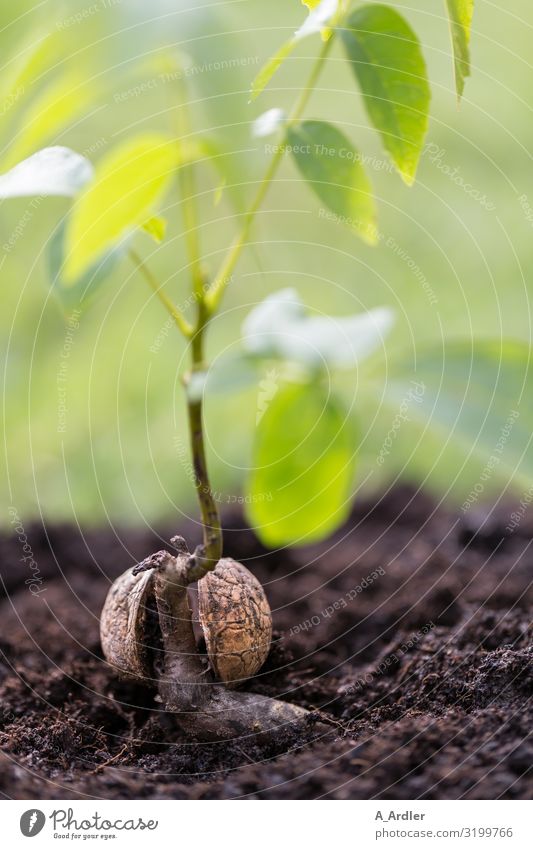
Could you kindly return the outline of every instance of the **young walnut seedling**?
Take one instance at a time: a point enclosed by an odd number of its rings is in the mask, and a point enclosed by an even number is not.
[[[372,189],[359,152],[340,129],[324,121],[302,119],[332,46],[341,40],[348,63],[363,93],[367,112],[399,174],[408,185],[413,182],[427,130],[430,93],[423,53],[415,33],[395,8],[377,3],[352,5],[346,0],[302,0],[310,12],[305,22],[258,74],[250,91],[254,100],[302,39],[316,38],[323,46],[291,112],[274,107],[253,124],[256,138],[277,132],[279,141],[246,213],[236,215],[241,227],[213,278],[205,270],[201,248],[195,168],[205,159],[219,166],[225,158],[212,140],[192,132],[185,79],[179,60],[164,58],[180,88],[180,102],[168,104],[179,122],[177,134],[148,132],[122,142],[102,157],[95,170],[86,158],[64,147],[44,148],[0,176],[0,198],[55,194],[77,198],[71,211],[51,240],[49,257],[54,287],[69,309],[82,304],[128,250],[129,256],[190,346],[192,369],[184,378],[194,480],[201,513],[203,541],[191,555],[183,538],[173,537],[174,553],[160,550],[117,579],[110,589],[101,617],[101,639],[105,656],[114,669],[157,690],[157,697],[185,731],[203,739],[272,732],[286,722],[306,720],[310,713],[296,706],[238,690],[239,684],[257,673],[268,655],[272,633],[271,613],[262,586],[243,565],[223,556],[222,528],[207,469],[202,399],[209,375],[205,355],[205,334],[218,310],[263,201],[287,152],[328,213],[371,245],[380,241]],[[337,368],[353,368],[380,343],[392,320],[387,309],[334,320],[319,315],[309,316],[291,289],[268,299],[247,318],[241,362],[233,362],[237,386],[244,370],[258,379],[251,364],[289,362],[297,379],[284,388],[269,387],[268,409],[261,409],[260,425],[266,435],[256,446],[256,475],[252,479],[249,518],[267,544],[274,546],[321,540],[345,519],[352,489],[354,443],[345,426],[348,411],[335,399],[324,376]],[[185,242],[191,279],[192,321],[176,305],[129,242],[136,230],[143,229],[158,242],[164,239],[166,222],[154,212],[177,173],[180,183]],[[469,72],[469,45],[472,1],[447,5],[451,19],[458,95]],[[189,596],[192,584],[198,584],[198,615],[209,664],[199,650],[193,626]]]

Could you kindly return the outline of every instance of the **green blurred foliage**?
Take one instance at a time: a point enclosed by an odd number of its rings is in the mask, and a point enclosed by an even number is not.
[[[411,356],[434,341],[477,337],[531,340],[530,311],[533,198],[530,41],[533,22],[529,0],[516,0],[512,13],[493,4],[477,4],[471,41],[472,73],[458,110],[445,4],[414,0],[408,7],[395,3],[421,39],[432,89],[430,131],[415,185],[409,190],[391,169],[376,134],[370,128],[349,68],[336,46],[305,117],[333,122],[363,154],[379,206],[379,244],[371,248],[324,214],[288,157],[254,227],[252,241],[229,287],[221,314],[214,320],[209,342],[210,358],[235,349],[244,314],[269,293],[286,286],[296,287],[307,305],[328,314],[349,314],[388,304],[396,310],[397,322],[385,348],[372,359],[374,382],[386,382],[389,364],[405,349]],[[146,521],[195,513],[180,375],[186,364],[187,348],[134,268],[124,261],[84,315],[62,313],[48,282],[46,249],[57,225],[69,209],[66,199],[4,201],[0,207],[1,341],[4,370],[4,443],[1,523],[11,502],[25,518],[42,513],[51,519]],[[219,140],[230,176],[220,198],[220,176],[210,165],[201,171],[201,235],[208,268],[214,270],[234,232],[240,210],[268,162],[271,139],[251,139],[251,124],[268,107],[290,108],[319,46],[311,38],[299,45],[258,100],[249,105],[249,85],[261,65],[303,20],[300,2],[223,2],[187,11],[187,3],[136,0],[37,4],[24,1],[0,10],[5,75],[33,29],[45,26],[59,44],[57,58],[24,82],[22,100],[10,108],[4,100],[1,141],[2,170],[6,170],[15,145],[23,143],[33,106],[45,90],[80,71],[98,93],[67,130],[58,119],[44,143],[67,144],[97,162],[107,149],[132,133],[173,130],[179,105],[179,86],[157,63],[163,49],[177,49],[186,55],[194,125]],[[208,399],[206,417],[213,483],[222,508],[241,495],[255,430],[257,389],[223,398]],[[336,378],[336,388],[356,411],[363,411],[359,479],[374,488],[397,473],[415,476],[407,430],[379,472],[375,460],[394,413],[367,390],[365,373]],[[168,195],[161,211],[168,221],[167,238],[158,246],[146,235],[137,236],[139,249],[175,299],[187,311],[191,306],[178,191]],[[453,480],[454,497],[464,499],[486,465],[483,457],[464,464],[464,454],[451,449],[425,481],[436,489]],[[421,446],[416,463],[432,469],[434,446]]]

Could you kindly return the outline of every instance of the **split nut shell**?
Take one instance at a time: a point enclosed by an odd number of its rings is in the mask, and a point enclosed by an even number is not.
[[[149,571],[134,575],[130,568],[115,580],[108,593],[100,619],[100,631],[101,643],[106,659],[124,675],[139,678],[147,678],[151,675],[148,655],[147,634],[148,605],[153,594],[153,576]]]
[[[262,585],[248,569],[233,559],[225,558],[219,561],[214,571],[208,573],[198,584],[199,616],[206,643],[210,663],[218,679],[230,687],[238,686],[241,681],[254,675],[262,666],[269,652],[272,638],[272,621],[270,608]]]
[[[217,678],[229,687],[234,687],[257,672],[263,664],[270,650],[272,631],[271,613],[265,593],[259,581],[242,564],[228,558],[219,561],[214,571],[207,573],[198,583],[199,620],[204,636],[211,666]],[[135,575],[129,570],[115,580],[108,593],[101,616],[100,628],[102,646],[106,659],[124,675],[145,680],[154,678],[151,657],[154,640],[153,628],[156,611],[153,571],[146,571]]]

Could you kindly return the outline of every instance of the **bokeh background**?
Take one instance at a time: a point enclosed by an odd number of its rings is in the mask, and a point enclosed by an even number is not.
[[[386,465],[377,470],[375,460],[394,413],[375,396],[395,358],[443,340],[482,338],[530,340],[533,231],[532,109],[533,71],[531,63],[532,13],[528,0],[515,0],[511,10],[486,0],[477,0],[472,38],[473,73],[459,109],[455,97],[448,27],[441,0],[392,3],[404,13],[422,40],[433,92],[430,129],[416,184],[409,190],[388,167],[377,134],[369,128],[359,92],[337,47],[306,114],[334,122],[345,131],[364,154],[379,203],[379,228],[384,237],[377,248],[366,246],[348,230],[319,216],[319,204],[286,160],[262,210],[208,341],[211,359],[237,344],[241,322],[249,308],[274,290],[293,285],[311,309],[342,315],[386,304],[396,310],[396,328],[362,373],[337,378],[337,389],[350,399],[358,416],[362,444],[358,480],[376,489],[401,474],[451,498],[464,499],[487,459],[474,456],[465,466],[462,451],[450,446],[436,464],[435,437],[420,440],[413,460],[413,430],[402,427]],[[194,514],[194,494],[182,455],[187,436],[179,375],[185,366],[186,350],[160,306],[126,259],[84,314],[69,322],[50,288],[46,259],[47,242],[69,205],[64,199],[47,199],[34,204],[25,198],[0,205],[0,340],[3,368],[2,523],[7,525],[10,504],[26,519],[42,514],[52,520],[141,523]],[[2,65],[7,69],[35,27],[45,26],[63,41],[64,57],[43,69],[21,104],[0,116],[3,171],[27,128],[42,87],[63,84],[80,96],[80,110],[72,126],[58,128],[46,142],[69,145],[96,161],[109,147],[133,131],[172,128],[179,100],[178,86],[160,81],[159,55],[167,49],[181,49],[188,58],[191,107],[196,129],[208,131],[227,151],[228,186],[219,199],[220,174],[208,164],[200,173],[201,235],[207,266],[214,270],[268,161],[264,141],[251,138],[252,121],[267,108],[292,105],[318,47],[314,39],[303,42],[256,104],[249,104],[249,85],[261,64],[301,22],[304,11],[298,0],[236,0],[195,4],[178,0],[103,0],[61,3],[25,1],[1,6]],[[256,419],[257,389],[208,399],[206,416],[213,484],[225,504],[242,494]],[[169,220],[168,237],[160,247],[139,235],[137,246],[178,304],[188,302],[188,280],[179,195],[168,195],[162,211]],[[64,428],[59,432],[58,372],[66,364]]]

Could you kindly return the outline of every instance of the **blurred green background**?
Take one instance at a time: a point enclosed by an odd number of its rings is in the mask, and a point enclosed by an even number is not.
[[[367,389],[370,374],[378,387],[402,350],[419,351],[427,343],[471,337],[531,340],[531,285],[533,170],[531,161],[533,69],[530,62],[533,15],[529,0],[516,0],[511,10],[477,0],[472,38],[473,73],[459,109],[455,97],[448,27],[441,0],[413,0],[409,4],[391,3],[404,13],[422,40],[433,91],[430,131],[415,186],[409,190],[388,167],[377,134],[369,128],[359,92],[337,46],[306,114],[331,121],[344,130],[368,159],[368,169],[379,203],[380,246],[372,249],[336,223],[319,216],[319,203],[286,160],[253,229],[252,244],[243,256],[210,335],[209,352],[212,359],[238,343],[239,327],[249,307],[280,287],[294,286],[310,307],[331,314],[351,313],[386,304],[394,308],[398,322],[364,375],[350,374],[339,381],[338,390],[354,401],[362,439],[359,481],[376,488],[399,473],[415,478],[432,469],[425,484],[436,489],[453,481],[452,495],[463,499],[485,464],[482,458],[464,466],[460,452],[448,452],[441,463],[433,464],[432,441],[421,442],[416,461],[404,466],[413,444],[407,428],[396,441],[389,461],[377,471],[374,459],[391,425],[391,412]],[[61,199],[3,201],[0,208],[1,338],[4,386],[1,523],[7,523],[9,503],[25,518],[41,513],[55,520],[149,522],[196,513],[184,455],[187,437],[179,376],[186,361],[186,349],[156,300],[126,259],[71,332],[48,284],[46,244],[69,204]],[[207,130],[232,154],[225,158],[233,181],[217,204],[218,173],[208,165],[201,171],[201,234],[207,266],[214,271],[239,221],[237,206],[249,198],[268,161],[264,140],[252,139],[251,124],[260,113],[274,106],[290,108],[319,45],[312,39],[303,42],[256,104],[248,104],[249,85],[261,64],[301,22],[305,11],[298,0],[240,0],[193,5],[178,0],[98,0],[94,3],[20,2],[0,9],[4,69],[36,26],[45,26],[63,42],[66,57],[44,71],[34,91],[72,73],[80,74],[80,99],[101,88],[68,128],[59,128],[45,143],[66,144],[96,160],[112,145],[133,131],[173,128],[180,89],[158,77],[157,55],[162,49],[179,48],[188,56],[190,95],[196,128]],[[257,390],[208,401],[206,416],[213,485],[224,506],[241,493],[255,426]],[[165,243],[156,247],[146,236],[137,236],[138,248],[178,303],[187,303],[188,280],[178,191],[163,204],[170,228]],[[28,120],[34,97],[30,86],[23,104],[1,115],[3,170]],[[64,432],[58,433],[58,372],[66,367]]]

